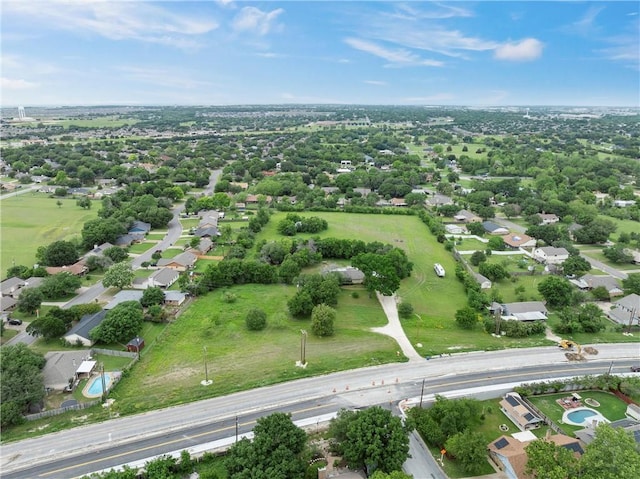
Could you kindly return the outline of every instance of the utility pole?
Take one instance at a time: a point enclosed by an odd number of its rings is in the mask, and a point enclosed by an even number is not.
[[[102,392],[102,401],[104,402],[106,398],[107,393],[106,388],[106,383],[104,369],[104,363],[101,363],[101,372]]]
[[[207,356],[207,350],[206,346],[203,346],[204,366],[205,374],[205,378],[202,382],[201,380],[201,385],[206,386],[210,385],[213,381],[208,378]]]
[[[301,366],[305,367],[306,363],[306,344],[307,334],[306,330],[301,330]]]
[[[419,407],[422,408],[423,401],[424,389],[425,383],[425,379],[423,379],[422,384],[420,399],[420,402]]]
[[[238,440],[238,417],[236,414],[235,421],[235,441],[237,444]]]

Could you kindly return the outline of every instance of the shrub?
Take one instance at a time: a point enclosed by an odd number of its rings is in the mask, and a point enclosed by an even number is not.
[[[223,293],[223,301],[226,303],[233,303],[237,300],[237,296],[235,294],[228,291],[227,291]]]
[[[351,294],[352,298],[357,299],[359,298],[359,292],[355,291],[354,290]]]
[[[246,324],[248,329],[252,331],[258,331],[262,330],[266,327],[267,323],[267,316],[265,312],[260,309],[254,308],[249,311],[245,319]]]
[[[334,334],[334,324],[336,316],[336,310],[325,304],[319,304],[313,308],[311,316],[312,318],[312,330],[313,334],[320,337],[331,336]]]
[[[397,306],[398,313],[401,318],[408,318],[412,315],[414,310],[412,305],[410,303],[406,302],[402,302]]]

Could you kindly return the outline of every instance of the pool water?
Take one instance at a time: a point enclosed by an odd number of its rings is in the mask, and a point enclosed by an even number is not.
[[[600,415],[596,412],[588,409],[582,409],[575,411],[569,412],[567,415],[568,419],[574,422],[579,424],[584,422],[589,417]]]
[[[94,378],[87,391],[90,395],[101,395],[103,392],[102,380],[101,375]],[[104,373],[104,380],[107,387],[110,383],[111,379],[110,373]]]

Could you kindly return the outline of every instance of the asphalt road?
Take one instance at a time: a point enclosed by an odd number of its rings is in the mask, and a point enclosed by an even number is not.
[[[0,466],[3,478],[20,478],[33,477],[66,478],[184,448],[220,437],[233,435],[236,415],[242,428],[250,428],[256,418],[276,410],[292,413],[294,419],[317,416],[343,408],[360,408],[378,404],[388,407],[403,399],[419,397],[425,380],[424,399],[428,400],[436,393],[464,390],[466,396],[475,387],[473,394],[499,395],[515,383],[579,375],[606,373],[611,368],[614,373],[629,371],[629,366],[640,362],[640,343],[596,345],[599,354],[581,363],[570,363],[558,347],[457,354],[435,358],[419,363],[392,364],[304,379],[160,410],[85,426],[40,437],[3,445],[0,455]]]

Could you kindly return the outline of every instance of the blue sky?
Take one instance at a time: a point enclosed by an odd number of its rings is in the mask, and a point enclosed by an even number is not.
[[[640,4],[636,1],[582,2],[478,1],[474,2],[288,1],[189,1],[1,0],[1,103],[5,106],[19,105],[178,104],[211,105],[305,103],[467,105],[553,105],[640,106]]]

